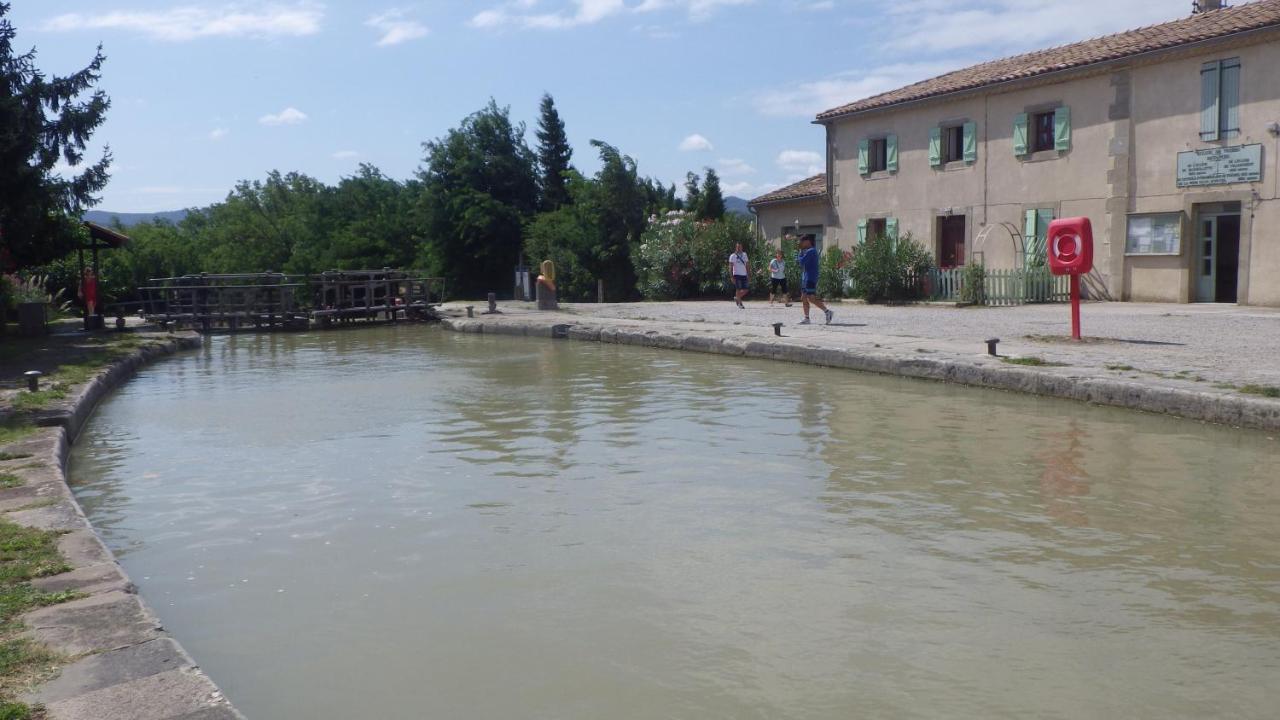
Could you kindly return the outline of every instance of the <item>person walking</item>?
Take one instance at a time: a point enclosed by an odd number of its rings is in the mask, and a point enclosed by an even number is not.
[[[770,307],[774,304],[775,296],[780,297],[787,307],[791,307],[788,284],[785,272],[785,263],[783,259],[783,252],[780,247],[776,252],[774,257],[769,264],[771,286],[770,291]]]
[[[801,295],[804,318],[799,324],[810,324],[810,304],[814,305],[824,312],[826,323],[830,324],[834,314],[817,295],[817,286],[819,274],[819,255],[814,245],[814,236],[807,234],[800,237],[800,251],[797,258],[802,270]]]
[[[741,242],[735,245],[735,252],[729,256],[728,263],[735,291],[734,299],[738,307],[745,309],[742,299],[747,295],[749,286],[749,259]]]

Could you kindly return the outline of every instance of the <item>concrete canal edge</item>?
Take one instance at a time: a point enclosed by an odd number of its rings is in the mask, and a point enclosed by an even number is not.
[[[73,396],[38,416],[39,430],[11,448],[36,459],[25,475],[28,482],[18,492],[7,491],[0,504],[8,519],[19,524],[63,533],[58,545],[72,571],[32,581],[34,586],[47,591],[77,591],[85,597],[24,614],[27,636],[60,654],[74,659],[56,676],[21,699],[45,706],[49,720],[240,720],[244,719],[174,638],[167,634],[157,616],[138,595],[132,582],[90,523],[67,484],[66,470],[71,445],[101,399],[134,375],[139,368],[162,357],[200,347],[201,336],[191,333],[177,335],[119,358],[74,392]]]
[[[1280,432],[1280,401],[1185,390],[1108,378],[1073,374],[1069,368],[1036,368],[1012,366],[996,366],[958,360],[873,352],[864,349],[820,346],[797,338],[736,335],[728,331],[708,328],[695,331],[648,328],[638,325],[533,317],[443,318],[444,329],[459,332],[582,340],[773,360],[946,382],[1071,400],[1173,416],[1231,426]]]

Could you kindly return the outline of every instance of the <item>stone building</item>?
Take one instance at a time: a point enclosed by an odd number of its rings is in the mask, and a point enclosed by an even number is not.
[[[1043,249],[1048,222],[1057,217],[1088,216],[1094,226],[1097,278],[1115,299],[1178,302],[1232,302],[1280,307],[1280,0],[1263,0],[1222,9],[1210,0],[1188,18],[981,64],[821,112],[814,122],[826,128],[826,173],[752,200],[761,234],[776,239],[800,222],[802,231],[819,233],[827,245],[852,247],[872,233],[909,234],[929,249],[942,267],[961,266],[977,259],[990,268],[1015,268]]]

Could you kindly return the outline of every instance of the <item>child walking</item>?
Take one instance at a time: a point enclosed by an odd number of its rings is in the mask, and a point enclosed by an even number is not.
[[[785,273],[785,263],[783,259],[783,252],[780,247],[776,252],[774,257],[769,264],[769,269],[771,278],[770,301],[770,306],[774,305],[775,295],[785,302],[785,307],[791,307],[787,279]]]

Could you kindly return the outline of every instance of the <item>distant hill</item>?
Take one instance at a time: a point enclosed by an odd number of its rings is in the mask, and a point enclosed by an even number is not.
[[[748,200],[734,196],[728,196],[724,199],[727,212],[750,216],[751,214],[748,208]]]
[[[188,210],[180,210],[152,213],[115,213],[106,211],[92,210],[84,213],[83,220],[94,222],[108,227],[117,219],[126,228],[145,222],[149,222],[163,219],[175,224],[181,222],[188,214]]]

